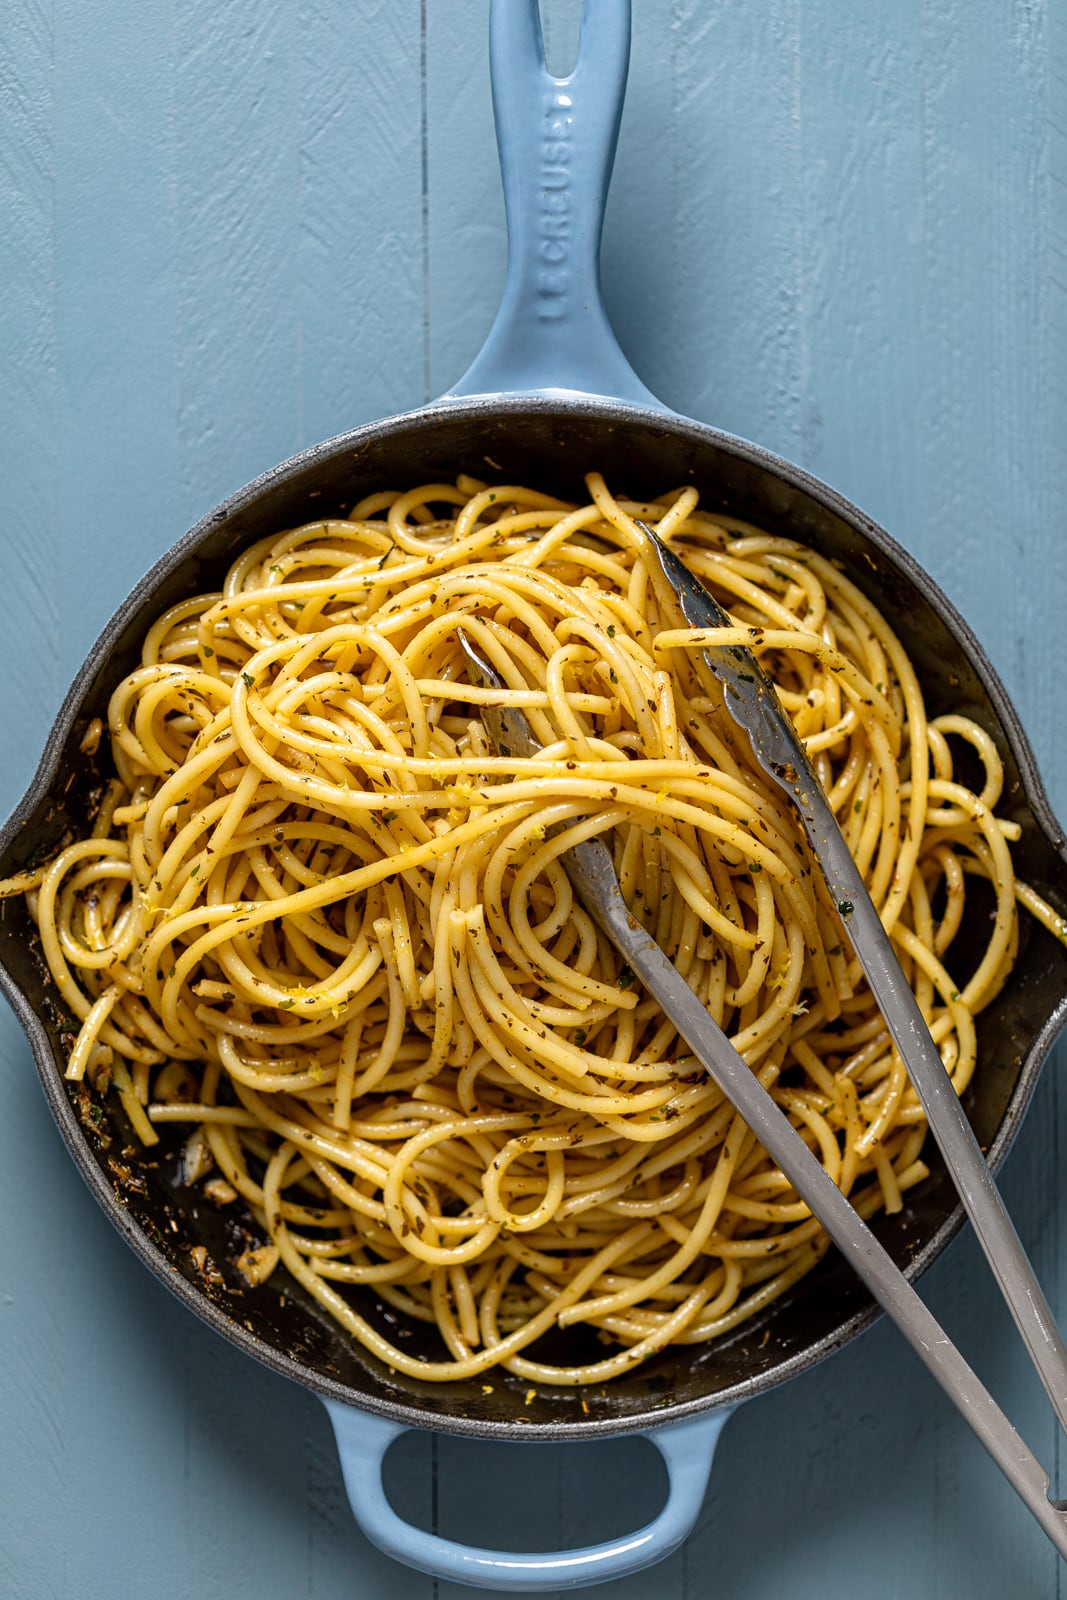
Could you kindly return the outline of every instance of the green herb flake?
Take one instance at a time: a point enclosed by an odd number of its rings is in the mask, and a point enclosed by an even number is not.
[[[624,965],[619,974],[618,981],[619,987],[625,990],[631,988],[635,980],[634,974],[628,965]]]
[[[254,685],[255,681],[253,676],[249,673],[243,670],[240,675],[247,689],[251,689]]]
[[[852,902],[846,899],[839,902],[837,908],[841,916],[846,918],[852,915],[854,911],[854,906]]]

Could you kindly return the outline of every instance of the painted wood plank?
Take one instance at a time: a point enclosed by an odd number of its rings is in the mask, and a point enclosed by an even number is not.
[[[10,468],[0,478],[0,547],[17,603],[0,645],[7,755],[0,790],[12,802],[32,767],[43,727],[94,629],[152,556],[221,494],[306,441],[437,392],[460,374],[491,320],[503,271],[502,216],[485,81],[484,0],[360,5],[110,5],[16,0],[0,14],[0,183],[6,184],[0,307],[0,419]],[[636,5],[634,67],[607,230],[605,290],[623,345],[653,388],[678,407],[770,443],[842,486],[917,550],[973,619],[1020,703],[1060,811],[1067,811],[1067,740],[1046,643],[1063,618],[1067,311],[1065,300],[1067,9],[1060,0],[1019,8],[902,5],[844,14],[777,0],[764,7],[647,0]],[[377,1556],[351,1523],[319,1406],[222,1347],[144,1276],[86,1200],[53,1135],[22,1040],[6,1012],[0,1030],[0,1205],[21,1224],[0,1236],[4,1523],[0,1536],[0,1588],[24,1596],[351,1594],[386,1600],[435,1587]],[[843,1597],[1052,1595],[1060,1578],[1046,1546],[887,1329],[878,1329],[822,1370],[741,1412],[730,1425],[698,1535],[672,1562],[606,1595]],[[1067,1191],[1057,1182],[1067,1135],[1055,1068],[1049,1070],[1004,1181],[1025,1238],[1067,1308]],[[1018,1415],[1037,1420],[1042,1406],[972,1246],[961,1240],[927,1278],[930,1299]],[[530,1462],[493,1503],[501,1537],[521,1534],[528,1498],[545,1508],[544,1536],[570,1536],[611,1507],[612,1471],[586,1473],[575,1463]],[[492,1453],[415,1438],[394,1481],[408,1510],[457,1526],[468,1495],[504,1482]],[[545,31],[564,65],[574,0],[548,0]]]
[[[678,97],[678,53],[687,35],[675,0],[648,0],[634,7],[630,75],[604,229],[602,272],[605,303],[619,342],[640,377],[664,403],[682,411],[690,410],[681,376],[689,336],[678,337],[675,301],[678,273],[685,253],[684,229],[679,226],[679,170],[689,133],[686,107]]]
[[[676,10],[674,72],[676,114],[683,126],[672,181],[674,260],[667,373],[658,390],[678,409],[794,457],[804,434],[807,329],[798,311],[802,200],[802,170],[797,107],[801,8],[796,0],[775,0],[761,9],[730,2],[710,9],[693,0],[682,0]]]
[[[1047,228],[1042,272],[1043,378],[1047,399],[1046,458],[1053,487],[1052,527],[1045,570],[1067,583],[1062,542],[1062,514],[1067,501],[1067,452],[1063,448],[1067,419],[1067,7],[1051,6],[1046,13],[1048,61],[1043,100],[1047,168],[1043,185]],[[1067,1305],[1067,1187],[1060,1180],[1067,1161],[1067,1096],[1061,1084],[1067,1068],[1067,1045],[1062,1041],[1049,1066],[1051,1110],[1048,1120],[1051,1156],[1045,1169],[1034,1168],[1044,1203],[1046,1278],[1054,1305],[1062,1312]],[[1031,730],[1060,820],[1067,810],[1067,745],[1064,710],[1059,702],[1057,651],[1047,651],[1031,679],[1041,687],[1035,697]],[[1059,1497],[1067,1499],[1067,1450],[1059,1436],[1056,1440],[1054,1488]],[[1060,1593],[1065,1588],[1063,1572],[1057,1575]],[[1061,603],[1056,620],[1064,615]]]
[[[482,0],[456,0],[448,6],[426,5],[426,68],[425,109],[427,136],[426,207],[426,267],[428,330],[426,390],[428,399],[446,391],[464,373],[491,327],[503,284],[506,251],[502,195],[495,146],[488,75],[488,37]]]
[[[170,175],[172,137],[169,38],[156,30],[138,31],[139,7],[94,2],[84,6],[59,3],[54,8],[56,32],[54,138],[55,315],[57,332],[58,374],[54,438],[58,464],[56,600],[62,619],[61,667],[65,681],[72,677],[91,641],[125,592],[179,531],[170,524],[178,481],[174,427],[176,374],[173,330],[175,237]]]
[[[56,659],[58,630],[55,600],[57,470],[54,425],[56,401],[55,257],[53,201],[52,60],[54,37],[49,6],[29,4],[0,11],[0,207],[6,223],[0,231],[0,340],[4,354],[4,380],[0,387],[0,429],[7,468],[0,476],[0,521],[6,532],[5,573],[13,611],[18,618],[19,651],[12,651],[5,682],[8,803],[21,793],[36,766],[39,732],[50,722],[62,692]]]
[[[298,223],[299,34],[292,6],[266,6],[247,0],[219,8],[208,0],[188,0],[175,13],[173,52],[176,101],[174,197],[177,225],[178,437],[180,441],[182,522],[185,527],[227,493],[292,453],[301,441],[299,386]]]
[[[421,111],[420,0],[380,0],[358,6],[338,6],[330,0],[305,0],[300,9],[299,254],[301,444],[310,444],[374,418],[414,407],[423,401],[427,314],[423,277],[423,135]]]

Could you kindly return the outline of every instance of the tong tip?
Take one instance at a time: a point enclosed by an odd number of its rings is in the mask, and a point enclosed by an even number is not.
[[[660,572],[669,584],[687,622],[693,627],[731,627],[730,616],[703,584],[688,568],[677,553],[644,521],[635,518],[635,524],[646,537],[649,548],[656,558]]]
[[[456,639],[473,675],[471,681],[485,688],[502,688],[502,680],[493,668],[476,647],[462,626],[456,626]]]

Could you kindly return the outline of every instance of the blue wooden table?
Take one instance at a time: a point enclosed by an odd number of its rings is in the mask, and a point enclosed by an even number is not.
[[[462,372],[489,326],[503,276],[504,236],[487,79],[485,0],[6,0],[0,12],[0,473],[2,810],[23,792],[60,699],[95,633],[154,557],[224,494],[302,445],[440,393]],[[635,0],[634,60],[605,242],[606,296],[623,345],[650,387],[676,408],[768,445],[840,488],[897,535],[937,577],[978,632],[1023,713],[1055,806],[1067,815],[1067,740],[1061,683],[1067,596],[1067,0],[902,0],[848,7],[825,0]],[[89,1200],[51,1125],[24,1040],[6,1010],[0,1019],[0,1594],[13,1600],[275,1600],[392,1600],[461,1594],[395,1566],[371,1548],[349,1518],[325,1417],[317,1402],[223,1346],[142,1271]],[[703,1600],[1046,1600],[1067,1587],[1051,1549],[893,1332],[880,1325],[828,1365],[742,1410],[727,1428],[699,1531],[664,1567],[604,1589],[605,1596]],[[394,1462],[397,1498],[413,1513],[468,1532],[488,1518],[505,1539],[594,1537],[613,1513],[639,1515],[650,1468],[634,1444],[604,1448],[592,1459],[408,1437]],[[961,1237],[924,1280],[923,1292],[1046,1462],[1059,1461],[1056,1432],[970,1239]],[[1067,1104],[1050,1061],[1003,1186],[1052,1299],[1067,1316]],[[576,31],[577,0],[545,0],[550,62],[565,69]]]

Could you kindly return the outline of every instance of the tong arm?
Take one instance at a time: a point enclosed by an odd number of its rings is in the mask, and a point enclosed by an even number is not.
[[[1062,1556],[1067,1557],[1067,1510],[1048,1498],[1048,1474],[888,1254],[692,990],[626,905],[608,848],[597,838],[567,848],[559,857],[578,898],[676,1028],[711,1077],[785,1175],[975,1433]],[[479,706],[482,722],[495,748],[526,756],[538,750],[525,715],[514,708]],[[460,627],[456,635],[475,683],[501,689],[501,679]]]
[[[754,652],[741,646],[710,646],[701,653],[708,668],[722,686],[725,709],[746,735],[755,760],[790,802],[914,1089],[984,1253],[1062,1427],[1067,1431],[1067,1352],[1053,1316],[886,931],[802,743]],[[689,625],[701,629],[733,628],[733,621],[700,581],[645,523],[637,522]]]

